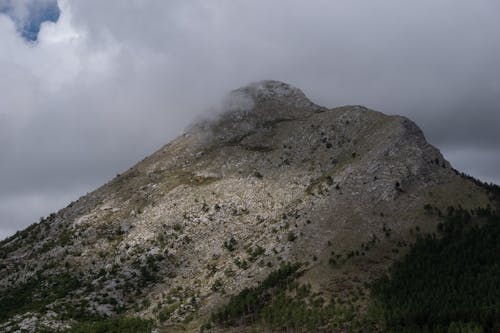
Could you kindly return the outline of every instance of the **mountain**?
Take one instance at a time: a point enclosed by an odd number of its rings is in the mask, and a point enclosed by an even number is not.
[[[309,331],[346,331],[353,328],[354,319],[371,312],[370,285],[385,275],[394,262],[403,258],[423,235],[436,233],[450,207],[460,207],[460,211],[490,210],[497,205],[491,188],[454,170],[437,149],[427,143],[422,132],[412,121],[400,116],[389,116],[362,106],[344,106],[330,109],[313,104],[299,89],[278,81],[261,81],[233,91],[226,97],[218,115],[196,122],[182,135],[103,186],[0,243],[0,332],[13,332],[22,329],[28,332],[56,331],[97,332],[97,327],[124,327],[133,332],[198,332],[202,326],[206,330],[226,332],[261,331],[266,320],[271,322],[283,314],[268,318],[257,310],[267,306],[269,316],[280,309],[272,304],[298,304],[297,316],[316,307]],[[373,324],[372,331],[382,330],[381,325]]]

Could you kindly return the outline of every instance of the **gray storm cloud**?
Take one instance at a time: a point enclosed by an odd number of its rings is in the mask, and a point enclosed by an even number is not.
[[[43,23],[36,46],[29,44],[20,36],[12,19],[0,13],[0,238],[35,221],[111,178],[182,132],[184,128],[229,91],[253,81],[272,79],[288,82],[302,89],[315,103],[330,107],[346,104],[362,104],[387,113],[407,115],[421,126],[430,142],[440,148],[455,167],[484,180],[500,182],[500,96],[500,3],[495,0],[425,0],[412,2],[396,0],[361,1],[291,0],[151,1],[113,0],[105,1],[87,0],[83,1],[58,1],[61,12],[58,23]]]

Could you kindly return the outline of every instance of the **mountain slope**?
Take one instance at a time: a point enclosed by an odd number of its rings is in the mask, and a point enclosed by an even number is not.
[[[215,119],[204,120],[192,126],[186,133],[100,188],[29,228],[0,243],[0,324],[0,330],[11,331],[18,324],[32,330],[44,325],[55,329],[103,316],[123,315],[147,318],[164,331],[195,331],[232,295],[261,281],[284,262],[303,262],[303,271],[298,281],[310,284],[313,291],[343,299],[351,299],[354,291],[364,295],[354,302],[362,312],[367,303],[365,283],[381,276],[395,259],[401,256],[418,233],[434,231],[439,219],[422,209],[427,203],[444,211],[446,207],[459,204],[466,209],[486,206],[491,203],[486,190],[455,172],[437,149],[428,144],[419,128],[405,117],[385,115],[360,106],[348,106],[330,109],[315,105],[298,89],[277,81],[262,81],[234,91],[226,99],[223,112]]]

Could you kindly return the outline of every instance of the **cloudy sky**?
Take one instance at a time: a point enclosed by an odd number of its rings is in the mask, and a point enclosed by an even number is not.
[[[387,113],[406,115],[419,124],[430,142],[438,147],[455,167],[486,181],[500,182],[500,2],[496,0],[301,0],[168,0],[0,0],[0,239],[76,199],[126,169],[176,136],[193,120],[228,91],[256,80],[273,79],[285,81],[299,87],[316,103],[326,106],[361,104]]]

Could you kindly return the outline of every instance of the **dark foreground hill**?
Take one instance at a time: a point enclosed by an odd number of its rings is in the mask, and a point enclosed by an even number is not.
[[[302,332],[392,331],[397,332],[492,332],[499,328],[499,263],[498,187],[488,186],[455,171],[437,149],[428,144],[418,126],[402,116],[388,116],[357,105],[329,109],[315,105],[299,90],[281,82],[263,81],[234,91],[227,98],[219,117],[199,122],[177,139],[95,191],[0,243],[0,332],[57,332],[197,332],[201,330],[217,332],[275,331]]]

